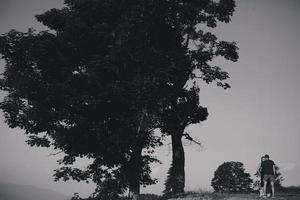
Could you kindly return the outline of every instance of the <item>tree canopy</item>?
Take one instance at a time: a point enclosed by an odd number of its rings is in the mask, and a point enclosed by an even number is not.
[[[225,162],[217,168],[218,169],[214,172],[214,176],[211,182],[211,184],[215,191],[220,192],[232,192],[230,193],[239,192],[248,192],[252,190],[252,184],[253,180],[251,178],[249,173],[246,173],[243,164],[244,163],[231,161],[232,162]]]
[[[97,191],[110,180],[119,186],[121,194],[128,188],[138,194],[140,184],[151,184],[155,182],[150,176],[150,163],[157,161],[152,154],[155,147],[161,144],[160,138],[153,134],[153,129],[169,126],[165,123],[179,116],[185,124],[196,123],[206,118],[207,110],[199,105],[199,88],[195,85],[191,88],[185,87],[187,80],[195,78],[200,73],[200,78],[209,83],[215,80],[218,85],[226,89],[229,85],[223,82],[230,76],[218,66],[210,66],[210,61],[218,55],[235,62],[238,58],[235,42],[218,41],[216,36],[199,28],[198,24],[205,24],[209,27],[216,27],[217,21],[229,22],[235,6],[234,0],[221,0],[216,2],[211,0],[185,0],[141,1],[107,0],[100,1],[92,0],[65,0],[65,7],[61,9],[52,9],[35,17],[51,30],[38,32],[31,29],[24,33],[14,30],[0,36],[0,54],[6,62],[5,69],[0,80],[0,88],[8,94],[0,105],[7,122],[11,128],[20,127],[28,136],[28,144],[45,147],[53,146],[67,155],[59,162],[65,166],[56,171],[56,178],[82,180],[92,179],[99,187]],[[69,167],[78,157],[86,157],[94,160],[85,171]]]

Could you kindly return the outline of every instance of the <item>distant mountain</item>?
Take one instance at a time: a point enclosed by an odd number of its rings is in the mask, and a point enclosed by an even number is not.
[[[0,199],[3,200],[68,200],[72,197],[69,197],[63,194],[50,190],[27,185],[16,184],[6,183],[1,183],[0,181]]]

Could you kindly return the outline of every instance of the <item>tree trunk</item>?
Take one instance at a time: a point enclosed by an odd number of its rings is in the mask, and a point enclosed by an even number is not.
[[[138,180],[131,180],[129,184],[129,197],[133,200],[139,200],[140,188],[140,184]]]
[[[180,133],[176,133],[178,134],[173,134],[171,135],[172,143],[172,175],[175,182],[173,185],[172,192],[174,194],[184,193],[185,181],[185,159],[184,150],[182,142],[182,134]]]
[[[128,170],[127,176],[129,185],[129,197],[133,200],[139,200],[140,190],[140,179],[142,172],[142,152],[142,148],[137,148],[133,153],[131,160],[129,161]]]
[[[130,164],[130,168],[128,176],[129,190],[129,194],[128,196],[133,200],[137,200],[139,199],[140,191],[140,173],[139,166],[131,165]]]
[[[129,186],[129,195],[127,196],[133,200],[139,200],[140,190],[140,177],[142,173],[142,164],[143,166],[142,159],[142,152],[143,146],[137,145],[139,144],[139,140],[136,141],[136,146],[132,153],[132,157],[130,161],[129,162],[129,173],[127,174],[128,178]],[[145,115],[147,114],[147,110],[145,109],[146,108],[142,109],[142,114],[137,130],[137,135],[140,136],[144,120]]]

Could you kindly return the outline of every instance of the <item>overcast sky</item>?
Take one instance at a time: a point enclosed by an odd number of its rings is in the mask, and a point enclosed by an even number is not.
[[[300,90],[300,11],[300,1],[294,0],[238,0],[236,10],[230,24],[222,24],[214,31],[220,39],[238,42],[240,59],[237,63],[226,62],[220,59],[216,62],[230,73],[230,82],[232,89],[224,90],[212,84],[208,85],[201,83],[201,105],[208,107],[209,117],[202,125],[195,125],[187,128],[190,134],[202,141],[203,149],[196,146],[186,146],[186,190],[209,189],[213,173],[220,164],[227,161],[240,161],[244,163],[247,172],[253,174],[258,166],[261,155],[267,153],[280,168],[282,173],[285,178],[284,185],[300,185]],[[0,112],[0,181],[25,184],[48,188],[70,195],[76,192],[86,195],[92,191],[93,187],[86,184],[54,182],[51,176],[53,170],[59,166],[55,162],[60,156],[48,156],[55,151],[47,149],[33,148],[26,145],[24,136],[19,129],[9,129],[4,122],[3,114]],[[45,28],[35,21],[34,16],[54,7],[62,7],[62,0],[0,0],[0,33],[8,32],[11,28],[26,32],[28,27]],[[141,190],[145,192],[160,193],[163,189],[163,185],[170,162],[171,157],[168,144],[157,150],[158,158],[162,160],[163,164],[153,166],[153,175],[159,178],[159,183]],[[77,164],[83,166],[86,162],[82,161]],[[0,61],[2,72],[4,63]],[[4,93],[0,93],[2,98]]]

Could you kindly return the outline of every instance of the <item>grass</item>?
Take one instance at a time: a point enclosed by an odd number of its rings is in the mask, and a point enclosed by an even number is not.
[[[176,200],[174,199],[181,200],[179,199],[186,200],[251,200],[266,199],[270,199],[268,198],[260,198],[258,194],[254,193],[244,194],[235,194],[215,193],[209,193],[211,194],[205,193],[207,194],[195,194],[184,196],[185,197],[174,198],[168,199],[171,200]],[[282,194],[277,194],[275,198],[272,199],[274,200],[300,200],[300,194],[294,194],[280,193]]]
[[[257,200],[261,199],[262,200],[266,200],[270,198],[260,198],[258,194],[258,193],[237,194],[218,193],[206,192],[200,192],[202,193],[194,192],[186,192],[186,193],[175,196],[171,198],[166,199],[156,195],[151,196],[145,195],[144,198],[142,196],[141,200]],[[300,200],[300,194],[292,193],[278,193],[275,198],[272,198],[272,200]]]

